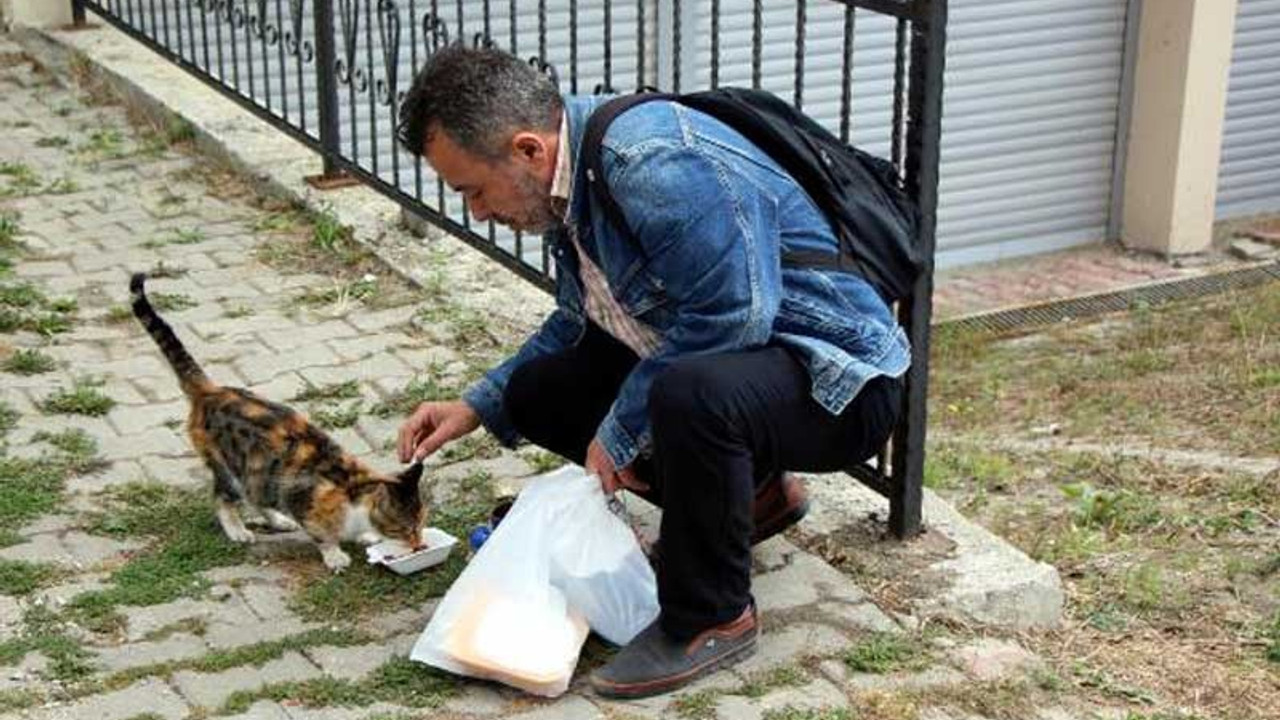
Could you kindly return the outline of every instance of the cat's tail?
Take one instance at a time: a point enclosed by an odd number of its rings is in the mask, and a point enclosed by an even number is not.
[[[133,313],[157,344],[179,379],[182,390],[190,397],[208,390],[212,383],[199,365],[189,353],[178,338],[169,324],[159,316],[148,300],[144,288],[146,274],[136,273],[131,277],[130,286]]]

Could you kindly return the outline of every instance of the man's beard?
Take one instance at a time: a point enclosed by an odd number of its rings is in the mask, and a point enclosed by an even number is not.
[[[533,177],[522,173],[515,178],[516,188],[519,204],[529,209],[515,216],[495,216],[495,221],[515,231],[530,233],[545,233],[561,222],[561,217],[556,214],[550,195],[549,189]]]

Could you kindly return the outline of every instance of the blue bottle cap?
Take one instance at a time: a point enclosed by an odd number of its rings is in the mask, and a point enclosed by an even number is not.
[[[473,550],[478,550],[488,539],[492,531],[488,525],[479,525],[472,530],[469,535],[469,544]]]

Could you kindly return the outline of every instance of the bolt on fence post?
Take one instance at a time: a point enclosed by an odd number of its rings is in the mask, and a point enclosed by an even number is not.
[[[318,189],[330,189],[357,184],[357,180],[338,166],[335,159],[340,156],[341,133],[339,119],[336,74],[335,29],[333,19],[333,0],[313,0],[315,35],[319,128],[323,166],[322,174],[307,177],[306,182]]]

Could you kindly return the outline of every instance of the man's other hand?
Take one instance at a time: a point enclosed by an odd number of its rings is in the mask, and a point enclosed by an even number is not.
[[[624,488],[642,492],[650,489],[648,485],[638,480],[631,466],[618,470],[612,459],[598,439],[592,440],[587,450],[585,465],[586,470],[600,479],[605,495],[613,495],[619,488]]]
[[[443,402],[423,402],[400,428],[398,440],[398,452],[401,463],[420,460],[432,454],[445,444],[471,432],[480,425],[480,418],[468,404],[462,401],[447,401]]]

